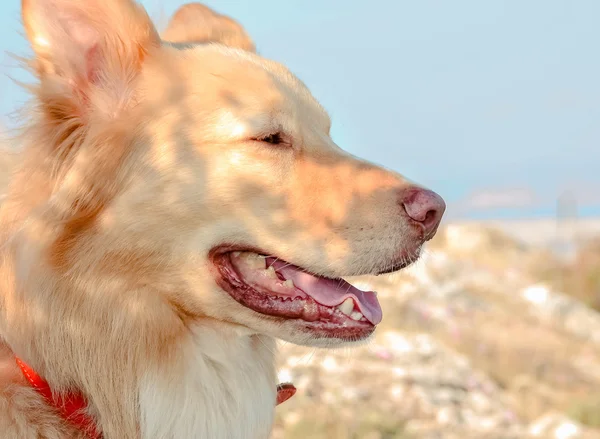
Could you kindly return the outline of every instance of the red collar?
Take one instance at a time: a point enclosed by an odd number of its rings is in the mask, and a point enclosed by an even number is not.
[[[47,382],[25,363],[17,357],[16,362],[25,377],[34,389],[44,397],[49,405],[55,408],[66,421],[70,423],[78,429],[85,432],[90,439],[101,439],[102,435],[97,431],[94,419],[90,415],[86,413],[87,402],[84,396],[78,393],[73,393],[63,396],[53,394]],[[296,393],[296,389],[291,383],[285,383],[277,385],[277,395],[276,406],[290,399]]]
[[[85,432],[90,439],[100,439],[101,435],[96,429],[95,421],[91,416],[86,413],[87,402],[83,395],[76,393],[69,394],[64,396],[53,394],[47,382],[36,373],[26,364],[17,357],[16,362],[26,378],[33,388],[45,398],[48,404],[56,409],[64,419],[73,425],[78,429]]]

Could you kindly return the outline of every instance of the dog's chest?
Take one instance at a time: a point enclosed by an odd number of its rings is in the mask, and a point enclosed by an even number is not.
[[[194,350],[187,352],[185,366],[176,380],[172,377],[166,382],[158,377],[158,382],[148,382],[141,388],[140,399],[142,410],[142,428],[144,437],[234,439],[267,439],[270,434],[275,410],[276,382],[272,341],[250,337],[241,337],[233,340],[228,337],[224,340],[214,332],[210,338],[204,334],[194,340]]]

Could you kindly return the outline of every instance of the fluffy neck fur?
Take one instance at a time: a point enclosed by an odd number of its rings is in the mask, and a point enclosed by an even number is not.
[[[181,361],[174,367],[168,364],[149,366],[139,384],[139,433],[134,436],[104,434],[104,437],[176,438],[185,437],[209,437],[217,439],[267,438],[273,421],[274,395],[273,341],[265,337],[241,334],[224,327],[198,325],[191,332],[186,344],[180,351]],[[0,403],[4,416],[0,416],[0,423],[7,434],[25,439],[43,437],[88,438],[80,432],[72,430],[53,414],[33,389],[29,389],[24,379],[19,379],[19,371],[15,370],[10,378],[13,384],[0,391]],[[14,425],[5,425],[6,418],[25,419],[25,430]],[[14,360],[3,354],[4,359],[14,364]],[[20,388],[14,387],[18,381]],[[90,410],[95,411],[93,403]],[[19,412],[20,405],[24,411]]]
[[[223,439],[268,438],[272,424],[275,404],[275,373],[273,363],[274,342],[263,336],[243,336],[217,328],[197,327],[192,330],[187,345],[180,353],[182,358],[175,370],[163,364],[148,370],[141,382],[140,395],[142,438],[168,438],[201,437]]]

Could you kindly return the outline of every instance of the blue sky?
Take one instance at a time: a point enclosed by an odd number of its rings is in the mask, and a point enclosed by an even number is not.
[[[239,20],[254,38],[261,55],[283,62],[309,86],[333,117],[333,139],[350,152],[400,172],[415,181],[435,189],[448,200],[450,217],[522,217],[555,215],[557,197],[565,193],[576,202],[581,215],[600,215],[600,58],[598,54],[600,3],[596,0],[560,1],[554,0],[456,1],[356,0],[265,0],[239,1],[217,0],[204,3]],[[25,78],[5,51],[26,55],[28,48],[21,36],[18,0],[0,1],[0,120],[9,127],[18,122],[8,116],[26,97],[6,76]],[[163,26],[181,1],[147,0],[142,2],[158,23]]]

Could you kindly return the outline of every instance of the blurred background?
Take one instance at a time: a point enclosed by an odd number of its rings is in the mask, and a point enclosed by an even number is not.
[[[490,2],[293,0],[211,1],[203,3],[240,21],[255,41],[260,54],[285,64],[304,81],[333,117],[333,139],[349,152],[390,168],[440,193],[449,204],[445,224],[416,266],[388,277],[354,279],[355,284],[380,291],[385,318],[374,340],[361,348],[327,351],[281,345],[280,380],[292,380],[299,389],[295,397],[277,409],[278,417],[273,439],[319,438],[593,438],[600,437],[600,120],[599,2],[544,0]],[[28,96],[13,82],[30,80],[10,54],[29,55],[20,24],[18,0],[3,0],[0,5],[0,125],[6,134],[19,125],[17,110]],[[146,0],[142,2],[161,29],[182,1]]]

